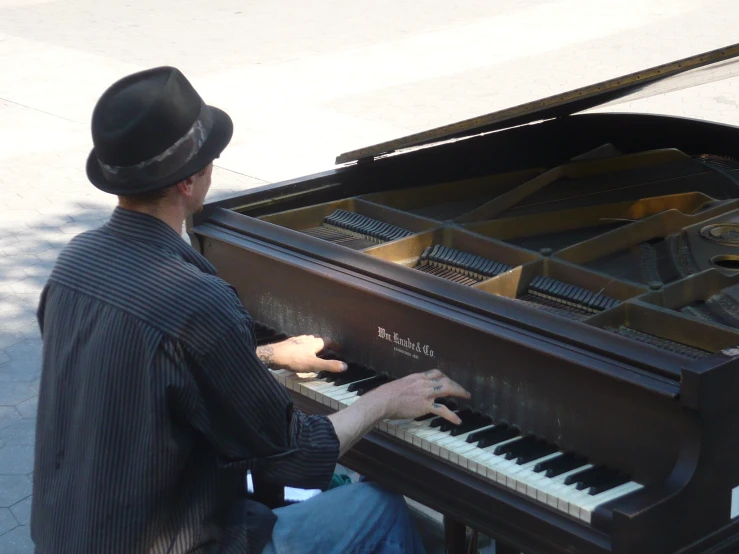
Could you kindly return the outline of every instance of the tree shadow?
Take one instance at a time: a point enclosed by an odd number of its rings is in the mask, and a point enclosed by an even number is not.
[[[35,314],[40,293],[47,280],[59,253],[73,237],[82,232],[99,227],[107,221],[112,210],[110,205],[87,202],[78,205],[80,209],[68,214],[56,214],[44,216],[41,220],[29,223],[19,222],[11,228],[10,232],[4,232],[0,244],[1,255],[0,260],[0,332],[28,332],[33,334],[32,328],[35,324]],[[3,229],[9,230],[6,224]]]

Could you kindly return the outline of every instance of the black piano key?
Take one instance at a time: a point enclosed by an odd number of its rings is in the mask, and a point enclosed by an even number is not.
[[[603,468],[601,470],[579,480],[575,486],[578,491],[586,490],[592,487],[597,487],[606,483],[618,477],[619,473],[615,469]]]
[[[560,457],[549,460],[536,464],[533,469],[534,472],[545,472],[545,477],[555,477],[562,474],[583,466],[587,464],[587,460],[583,457],[568,453]]]
[[[595,466],[579,472],[578,472],[567,477],[564,482],[567,485],[575,484],[577,489],[580,490],[590,486],[594,486],[601,480],[615,476],[617,472],[604,466]]]
[[[333,383],[337,386],[341,386],[359,381],[365,380],[375,376],[376,372],[370,368],[360,367],[353,371],[352,371],[351,365],[346,371],[338,374],[340,376]]]
[[[320,379],[324,379],[328,382],[332,383],[339,379],[340,374],[335,372],[322,371],[316,376]]]
[[[357,391],[358,396],[361,396],[382,385],[390,381],[390,378],[386,375],[381,375],[376,378],[358,383],[356,384],[360,385]]]
[[[536,443],[536,438],[533,436],[527,436],[518,441],[498,446],[493,452],[493,454],[503,456],[508,460],[518,457],[518,455],[522,455],[529,451]]]
[[[372,385],[378,386],[387,382],[388,378],[386,374],[381,374],[370,378],[352,383],[347,389],[348,392],[357,392],[361,395],[373,389],[367,387],[376,388]],[[364,392],[359,392],[365,389]]]
[[[452,398],[437,398],[434,403],[440,404],[446,406],[449,410],[453,411],[457,411],[459,409],[456,401]]]
[[[471,443],[477,442],[481,440],[494,432],[499,433],[510,427],[506,423],[501,423],[492,428],[472,433],[466,438],[466,442]]]
[[[606,491],[617,487],[629,482],[630,480],[629,476],[621,474],[610,479],[606,479],[599,483],[595,485],[590,487],[587,492],[591,495],[596,495]]]
[[[336,360],[347,361],[342,359],[339,354],[334,351],[329,349],[326,349],[322,351],[316,356],[325,360]]]
[[[543,457],[554,453],[558,451],[557,447],[544,441],[538,441],[537,445],[525,453],[521,453],[516,460],[516,464],[522,465]]]
[[[446,421],[444,417],[438,416],[437,416],[430,422],[429,426],[432,428],[437,428],[441,426],[444,421]]]
[[[501,426],[497,426],[489,431],[478,441],[477,447],[481,448],[485,448],[516,437],[520,434],[519,430],[513,427],[509,427],[501,428]]]
[[[618,471],[606,467],[597,468],[601,471],[596,471],[586,476],[582,476],[576,483],[577,490],[589,489],[591,487],[596,487],[605,483],[615,478],[619,475]]]
[[[431,419],[435,417],[436,417],[433,413],[429,413],[418,417],[413,420],[415,421],[423,421]]]
[[[457,436],[492,424],[492,418],[486,415],[480,414],[472,414],[472,417],[463,420],[461,424],[452,429],[450,434],[453,436]]]
[[[430,423],[430,427],[434,428],[441,427],[447,420],[440,416],[436,416]],[[462,411],[460,410],[453,409],[447,405],[448,408],[452,411],[458,415]]]
[[[444,432],[448,432],[457,427],[457,425],[447,420],[443,420],[445,421],[440,425],[440,431]],[[456,412],[456,413],[463,422],[466,418],[471,418],[473,413],[471,409],[463,409]]]

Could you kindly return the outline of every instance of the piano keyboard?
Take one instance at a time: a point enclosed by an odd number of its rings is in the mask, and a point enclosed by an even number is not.
[[[586,289],[544,276],[537,276],[530,282],[526,293],[517,299],[532,306],[572,319],[581,320],[592,315],[619,305],[619,300]]]
[[[414,269],[469,286],[481,281],[495,276],[510,270],[512,266],[462,251],[440,245],[436,245],[426,248],[418,260]]]
[[[351,249],[360,250],[382,243],[405,237],[414,234],[409,230],[359,214],[338,209],[325,218],[320,226],[302,230],[305,234],[331,242],[341,244]]]
[[[379,424],[378,429],[451,464],[476,474],[481,478],[540,502],[589,524],[594,511],[598,506],[641,489],[642,485],[613,469],[589,463],[584,457],[559,451],[556,446],[531,435],[523,436],[518,429],[505,423],[494,423],[491,417],[468,408],[458,409],[453,401],[438,399],[458,414],[462,422],[458,427],[441,418],[431,415],[415,419],[385,420]],[[276,379],[289,389],[336,410],[349,406],[362,395],[391,380],[389,376],[350,362],[349,367],[344,373],[296,373],[285,370],[271,370]],[[263,343],[272,342],[265,337]],[[330,353],[326,357],[338,357]]]

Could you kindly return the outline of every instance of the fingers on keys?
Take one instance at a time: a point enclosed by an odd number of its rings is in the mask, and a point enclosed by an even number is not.
[[[322,371],[326,371],[334,373],[344,372],[348,369],[348,365],[344,362],[337,360],[325,360],[320,358],[316,358],[315,367],[313,371],[318,372]]]
[[[432,402],[429,412],[439,416],[457,425],[461,424],[461,419],[452,411],[446,406],[442,404],[436,402]]]
[[[430,370],[424,374],[429,383],[430,389],[429,394],[434,397],[438,397],[451,396],[463,398],[470,398],[471,394],[462,387],[462,386],[448,378],[440,370]]]
[[[319,353],[323,351],[328,350],[339,352],[340,346],[337,342],[330,338],[326,337],[311,336],[310,337],[314,342],[315,353]]]

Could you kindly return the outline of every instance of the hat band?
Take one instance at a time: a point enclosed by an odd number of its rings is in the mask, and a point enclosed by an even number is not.
[[[115,166],[106,164],[97,159],[106,180],[112,184],[123,184],[133,182],[144,184],[168,177],[183,167],[198,153],[210,134],[213,127],[213,118],[211,110],[203,103],[198,117],[188,131],[169,148],[157,156],[131,166]]]

